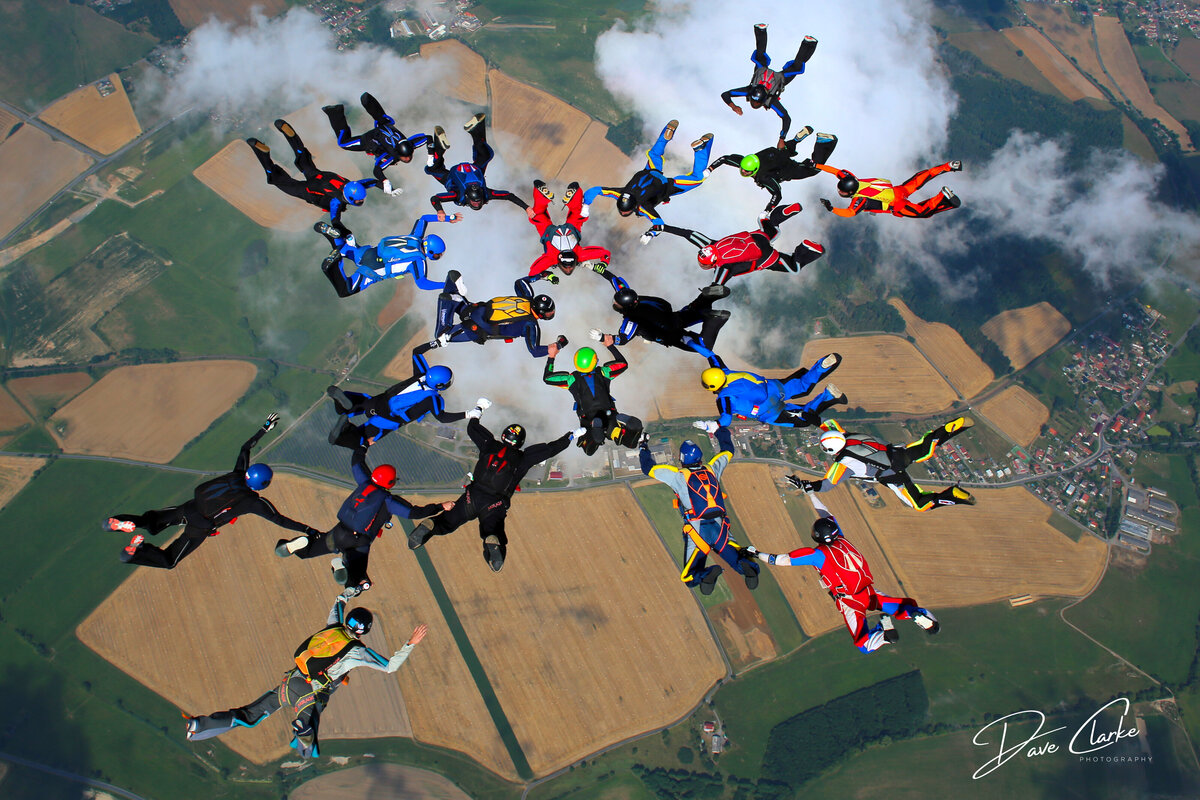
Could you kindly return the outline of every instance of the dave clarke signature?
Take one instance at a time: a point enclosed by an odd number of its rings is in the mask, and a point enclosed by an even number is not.
[[[1066,729],[1066,725],[1043,732],[1046,715],[1036,710],[1026,710],[1013,713],[992,721],[978,731],[972,741],[976,746],[993,748],[996,755],[978,768],[973,775],[973,780],[984,777],[1023,752],[1026,758],[1034,758],[1061,751],[1061,747],[1046,737]],[[1137,737],[1137,726],[1126,726],[1125,721],[1131,708],[1128,698],[1116,698],[1097,710],[1077,729],[1067,745],[1068,752],[1081,756],[1097,752],[1122,740]],[[1107,728],[1098,718],[1107,708],[1122,704],[1121,716],[1115,727]],[[1036,724],[1032,734],[1018,741],[1009,736],[1009,724]]]

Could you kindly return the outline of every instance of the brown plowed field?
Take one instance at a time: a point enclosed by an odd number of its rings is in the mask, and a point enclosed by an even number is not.
[[[96,652],[188,713],[205,713],[248,702],[279,682],[298,643],[323,626],[338,588],[329,575],[329,558],[279,560],[272,551],[278,537],[291,535],[256,517],[245,517],[200,549],[174,571],[139,569],[78,627],[79,638]],[[376,624],[365,641],[386,656],[401,646],[419,621],[429,625],[430,633],[395,676],[364,668],[353,671],[350,685],[339,690],[322,719],[323,739],[412,735],[431,744],[463,750],[489,768],[512,779],[516,774],[421,571],[397,526],[373,544],[371,572],[377,583],[363,600],[376,613]],[[284,513],[323,529],[329,525],[347,490],[281,474],[265,493]],[[284,710],[254,729],[232,731],[221,740],[249,760],[261,764],[287,754],[290,718]],[[197,643],[208,642],[239,657],[214,660],[197,657]],[[154,617],[129,613],[128,608],[156,608]],[[247,609],[255,609],[258,624],[247,626]]]
[[[385,330],[405,315],[411,305],[414,295],[414,284],[412,280],[399,280],[396,284],[393,296],[377,315],[376,324],[381,330]]]
[[[1114,97],[1120,97],[1119,90],[1103,71],[1096,50],[1091,26],[1078,24],[1071,19],[1066,9],[1062,7],[1038,2],[1021,2],[1020,7],[1041,29],[1045,36],[1064,51],[1068,57],[1074,59],[1074,63],[1093,80],[1108,89]]]
[[[1117,18],[1095,16],[1094,21],[1097,40],[1103,64],[1129,100],[1144,116],[1156,119],[1178,136],[1184,150],[1191,150],[1189,136],[1185,127],[1173,116],[1159,105],[1150,92],[1121,22]]]
[[[0,508],[5,507],[30,480],[35,472],[47,463],[47,459],[10,456],[0,456]]]
[[[553,176],[558,174],[591,123],[590,116],[540,89],[509,77],[499,70],[492,69],[488,75],[492,96],[492,118],[488,122],[497,130],[522,143],[519,150],[509,147],[504,150],[511,161],[519,156],[529,163],[538,175]]]
[[[223,21],[244,23],[249,21],[251,8],[256,6],[268,17],[282,13],[287,7],[286,0],[169,0],[170,5],[183,25],[190,29],[202,24],[212,15]]]
[[[420,49],[421,58],[444,60],[448,63],[444,79],[439,85],[438,89],[449,96],[473,105],[486,106],[488,102],[487,87],[487,68],[484,59],[460,41],[452,39],[422,45]]]
[[[73,147],[53,140],[47,133],[27,124],[0,145],[0,175],[5,175],[5,186],[21,187],[20,191],[7,191],[4,203],[0,203],[0,237],[7,235],[93,162],[91,158]]]
[[[8,136],[13,127],[17,125],[21,120],[19,117],[5,110],[0,109],[0,143],[3,143]]]
[[[257,368],[248,362],[215,360],[120,367],[110,373],[51,417],[52,427],[65,423],[67,428],[59,443],[66,452],[110,456],[164,463],[171,461],[192,439],[203,432],[241,397],[256,376]]]
[[[1066,335],[1071,329],[1071,323],[1049,303],[1042,302],[1035,305],[1001,312],[984,323],[981,327],[982,332],[997,344],[1016,370],[1020,369],[1049,349]]]
[[[368,798],[372,800],[472,800],[469,796],[447,778],[426,770],[394,764],[381,763],[356,767],[319,776],[299,786],[288,795],[291,800],[344,800],[348,798]]]
[[[31,421],[29,417],[18,402],[8,392],[0,391],[0,431],[13,430]]]
[[[426,545],[534,773],[543,775],[634,734],[671,723],[691,709],[726,671],[717,647],[691,592],[676,579],[676,567],[626,486],[516,497],[508,516],[509,553],[502,573],[492,573],[483,561],[476,522]]]
[[[1026,26],[1003,29],[1002,34],[1009,39],[1053,86],[1071,103],[1084,98],[1104,100],[1103,94],[1035,28]]]
[[[69,372],[29,378],[16,378],[8,382],[7,389],[27,408],[36,412],[41,408],[59,405],[77,395],[91,385],[92,379],[86,372]]]
[[[432,328],[427,325],[423,325],[398,351],[395,356],[382,370],[382,376],[398,381],[405,380],[413,375],[411,350],[420,343],[429,341],[432,337]]]
[[[234,140],[193,172],[195,177],[260,226],[289,231],[300,231],[310,227],[324,214],[320,209],[286,195],[266,183],[263,171],[247,144],[241,140]],[[287,155],[288,150],[274,147],[272,156]]]
[[[1041,427],[1049,420],[1049,409],[1033,395],[1022,387],[1013,385],[979,406],[979,411],[1003,432],[1022,446],[1027,446],[1039,435]]]
[[[95,83],[79,88],[53,103],[39,115],[40,119],[81,143],[105,155],[111,154],[135,139],[142,131],[119,76],[114,73],[107,76],[113,88],[112,92],[102,97]]]
[[[994,373],[965,342],[957,331],[948,325],[941,323],[928,322],[915,315],[898,297],[887,301],[900,313],[906,324],[906,331],[915,341],[920,350],[952,384],[964,398],[970,398],[982,391],[994,378]]]
[[[575,180],[585,187],[596,185],[610,185],[621,182],[619,177],[629,172],[629,157],[607,139],[608,126],[593,119],[555,177],[555,183],[563,185]]]

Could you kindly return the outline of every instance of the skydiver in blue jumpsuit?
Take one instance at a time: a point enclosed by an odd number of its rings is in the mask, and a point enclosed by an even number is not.
[[[509,191],[491,189],[486,185],[485,176],[486,168],[494,156],[494,149],[486,142],[485,125],[485,115],[477,114],[463,126],[473,138],[472,161],[460,163],[450,168],[445,167],[444,154],[450,145],[443,129],[437,126],[428,144],[429,159],[425,171],[445,187],[446,191],[432,196],[430,201],[440,220],[445,218],[443,204],[448,202],[478,210],[491,200],[508,200],[523,209],[528,209],[529,204]]]
[[[481,303],[472,303],[463,296],[458,271],[451,270],[438,300],[435,334],[437,346],[452,342],[472,341],[482,345],[491,339],[504,339],[508,341],[523,337],[531,356],[539,359],[554,355],[569,342],[565,336],[558,336],[557,341],[546,345],[540,344],[539,319],[553,319],[555,311],[554,301],[547,294],[534,295],[532,283],[541,279],[557,280],[549,271],[519,279],[514,283],[516,296],[500,297]]]
[[[427,223],[440,220],[438,215],[428,214],[418,219],[409,235],[386,237],[374,246],[358,246],[352,235],[345,239],[335,227],[321,220],[313,227],[328,239],[334,250],[322,263],[322,270],[333,286],[339,297],[347,297],[358,293],[378,282],[411,274],[418,288],[425,290],[440,290],[444,283],[428,279],[425,260],[439,260],[445,250],[444,240],[434,234],[425,235]],[[341,263],[344,258],[355,264],[355,271],[347,276],[342,272]],[[460,220],[462,215],[452,214],[445,219],[452,223]]]
[[[633,176],[624,187],[591,187],[584,193],[582,212],[584,217],[588,216],[590,205],[599,195],[616,199],[618,213],[624,217],[636,213],[657,225],[665,224],[655,211],[656,205],[669,202],[671,197],[694,189],[704,181],[712,144],[713,134],[706,134],[691,144],[695,152],[693,170],[689,174],[668,178],[663,174],[663,159],[667,142],[672,139],[678,124],[678,120],[670,120],[663,129],[654,145],[647,153],[647,165]]]
[[[789,82],[804,72],[805,64],[816,50],[817,40],[809,35],[804,37],[794,59],[785,63],[779,71],[769,69],[771,58],[766,54],[767,36],[767,24],[761,23],[754,26],[756,46],[751,55],[751,60],[755,67],[751,82],[747,85],[726,91],[720,97],[737,115],[742,116],[742,109],[733,102],[732,97],[745,97],[752,108],[768,108],[781,118],[782,127],[777,147],[783,149],[786,145],[787,136],[791,123],[791,117],[780,102],[780,96]]]
[[[375,127],[360,136],[353,135],[347,122],[343,104],[322,107],[337,138],[338,145],[344,150],[365,152],[375,158],[373,174],[381,183],[385,192],[389,194],[398,194],[402,191],[398,187],[393,189],[383,171],[397,161],[406,163],[411,162],[415,149],[427,145],[431,136],[423,133],[407,136],[396,127],[394,118],[386,114],[377,99],[365,91],[360,98],[361,104],[374,120]]]
[[[734,419],[754,419],[769,425],[792,427],[816,426],[821,423],[820,414],[830,406],[847,403],[846,397],[831,383],[815,398],[803,405],[788,405],[787,400],[805,395],[840,365],[842,357],[835,352],[821,358],[810,368],[801,368],[783,380],[769,379],[755,373],[729,370],[717,355],[708,359],[711,366],[702,373],[702,385],[715,393],[719,414],[718,423],[723,426],[730,424]]]

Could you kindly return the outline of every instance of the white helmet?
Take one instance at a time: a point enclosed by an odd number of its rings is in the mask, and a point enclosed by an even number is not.
[[[835,454],[841,451],[846,446],[846,438],[843,432],[833,429],[823,432],[820,438],[820,446],[826,453]]]

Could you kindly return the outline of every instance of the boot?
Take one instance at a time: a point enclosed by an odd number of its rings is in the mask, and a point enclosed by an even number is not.
[[[899,635],[895,628],[894,622],[891,616],[885,614],[881,617],[880,622],[885,642],[894,643],[899,640]]]
[[[923,609],[917,613],[912,615],[912,621],[931,635],[937,634],[940,629],[940,624],[932,612]]]
[[[553,200],[554,196],[553,192],[549,190],[546,183],[540,179],[534,180],[533,184],[536,191],[540,193],[549,201]]]
[[[348,573],[346,569],[342,558],[339,556],[331,559],[331,570],[335,582],[344,586],[348,578]]]
[[[798,51],[796,60],[805,65],[813,54],[818,44],[818,40],[811,36],[805,36]]]
[[[702,595],[711,595],[714,590],[716,582],[723,571],[722,567],[718,565],[714,565],[701,581],[699,588]]]
[[[349,131],[349,126],[345,114],[344,106],[341,104],[324,106],[323,105],[322,110],[328,118],[331,126],[335,133],[345,130]]]
[[[727,297],[732,292],[727,285],[713,283],[702,288],[699,294],[706,299],[711,298],[715,301]]]
[[[345,414],[353,408],[354,404],[346,394],[337,385],[332,385],[326,388],[326,393],[335,403],[335,408],[340,416]]]
[[[704,314],[700,337],[703,345],[709,350],[713,349],[720,330],[730,317],[730,312],[726,310],[710,310]]]
[[[941,191],[944,201],[944,205],[950,208],[957,208],[961,206],[961,200],[947,187],[943,187]]]
[[[432,537],[434,525],[428,518],[418,523],[408,535],[408,545],[410,550],[415,550],[425,545],[428,539]]]
[[[284,539],[278,540],[275,549],[275,554],[280,557],[286,557],[293,554],[307,546],[309,542],[308,536],[303,535],[290,540]]]
[[[446,152],[450,146],[448,138],[444,130],[441,126],[435,126],[433,135],[430,141],[430,150],[442,153]]]
[[[698,151],[705,147],[714,137],[712,133],[706,133],[696,140],[692,142],[691,146],[694,151]]]
[[[390,124],[394,124],[394,119],[385,113],[381,105],[374,96],[367,92],[363,92],[359,99],[362,106],[377,123]]]
[[[486,119],[486,114],[480,113],[473,116],[468,122],[464,124],[464,130],[473,135],[476,128],[484,124]]]
[[[671,141],[678,126],[678,120],[671,119],[664,128],[662,135],[666,141]]]
[[[484,558],[493,572],[500,572],[504,564],[506,553],[506,548],[500,544],[498,537],[494,535],[489,535],[484,540]]]

